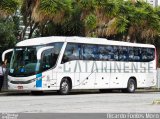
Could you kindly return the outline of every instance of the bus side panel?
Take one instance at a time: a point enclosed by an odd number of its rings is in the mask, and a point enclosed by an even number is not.
[[[56,78],[56,74],[55,72],[54,74],[52,69],[47,71],[46,71],[42,73],[42,90],[56,90],[57,86],[56,88],[56,82],[57,82]]]
[[[73,70],[75,70],[73,68],[75,64],[75,62],[68,62],[63,64],[59,64],[59,66],[58,66],[56,71],[57,73],[57,89],[60,89],[60,84],[63,78],[65,77],[70,78],[72,83],[72,88],[74,85],[74,74]]]
[[[110,84],[110,88],[126,88],[126,85],[123,84],[127,84],[128,80],[128,74],[124,73],[111,73]]]
[[[95,88],[98,89],[105,89],[110,88],[110,73],[105,72],[103,73],[98,73],[101,72],[100,70],[99,72],[96,72],[95,76],[96,74]]]

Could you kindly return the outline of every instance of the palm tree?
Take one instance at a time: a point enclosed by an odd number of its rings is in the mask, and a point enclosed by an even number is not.
[[[21,0],[0,0],[0,17],[6,17],[10,15],[11,15],[16,12],[17,8],[18,9],[21,2]]]
[[[160,22],[159,16],[155,13],[155,9],[152,7],[147,3],[142,1],[134,2],[132,0],[128,1],[122,1],[124,0],[119,1],[113,0],[102,0],[97,2],[91,2],[89,6],[83,6],[85,7],[84,12],[86,16],[84,19],[86,26],[89,30],[87,31],[86,35],[92,35],[92,34],[99,37],[104,37],[121,36],[120,38],[123,40],[127,41],[136,42],[149,42],[155,38],[158,34],[159,36],[160,26]],[[92,12],[87,12],[92,9]]]
[[[144,2],[132,0],[125,1],[123,0],[103,0],[99,1],[95,0],[25,0],[30,2],[31,4],[29,8],[30,13],[30,17],[34,22],[39,24],[38,27],[41,32],[41,34],[46,33],[54,30],[48,30],[52,28],[51,26],[58,27],[61,29],[59,33],[55,34],[67,35],[71,34],[72,36],[78,34],[82,29],[81,34],[85,34],[85,36],[106,37],[115,37],[121,40],[135,42],[135,41],[142,42],[147,42],[149,41],[159,34],[160,29],[159,24],[160,26],[159,20],[160,16],[156,13],[159,11],[153,8],[148,4]]]
[[[105,36],[106,34],[106,29],[107,25],[114,17],[115,16],[118,9],[117,4],[118,6],[119,1],[118,1],[114,0],[103,0],[99,1],[95,0],[79,0],[78,2],[79,6],[81,6],[82,13],[81,18],[85,25],[86,29],[85,31],[87,36],[91,36],[94,35],[100,37]],[[120,0],[121,3],[123,1],[121,0]]]
[[[148,4],[144,2],[137,2],[135,5],[135,9],[133,13],[132,12],[132,16],[128,17],[130,18],[130,23],[128,29],[128,35],[130,36],[130,40],[133,41],[144,42],[148,42],[153,39],[154,39],[154,37],[158,35],[160,30],[160,23],[159,19],[160,20],[157,14],[155,14],[155,9]],[[143,40],[145,41],[142,41]]]
[[[22,40],[23,40],[25,36],[25,34],[27,30],[28,26],[30,30],[30,32],[28,38],[31,38],[33,34],[33,33],[38,26],[39,23],[38,22],[34,22],[32,19],[32,15],[33,9],[36,3],[36,0],[24,0],[21,6],[21,13],[23,17],[22,16],[23,23],[25,27],[24,28],[20,33],[21,38],[19,39]]]
[[[32,15],[32,19],[37,22],[41,22],[50,20],[56,23],[60,23],[63,22],[66,17],[69,16],[70,11],[71,13],[72,5],[71,7],[72,3],[72,0],[34,0],[35,3],[33,7]]]

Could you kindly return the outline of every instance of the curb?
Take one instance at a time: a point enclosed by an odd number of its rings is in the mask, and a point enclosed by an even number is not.
[[[0,96],[6,95],[10,92],[0,92]]]
[[[4,91],[0,92],[0,96],[3,96],[15,94],[19,94],[21,92],[9,91],[5,91],[3,92]]]

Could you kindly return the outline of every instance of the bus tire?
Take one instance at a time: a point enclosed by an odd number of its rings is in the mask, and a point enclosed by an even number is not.
[[[68,79],[67,78],[63,78],[60,84],[60,90],[57,92],[62,95],[66,95],[69,94],[69,93],[71,89],[71,85]]]
[[[136,81],[132,78],[130,78],[128,82],[127,87],[126,89],[122,90],[122,92],[129,93],[134,93],[135,91],[137,86],[136,85]]]

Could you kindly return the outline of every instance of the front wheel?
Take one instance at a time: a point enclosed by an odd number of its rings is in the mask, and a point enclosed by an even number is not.
[[[71,89],[71,85],[68,79],[67,78],[63,78],[60,84],[60,90],[57,92],[62,95],[66,95],[69,94],[69,93]]]
[[[131,78],[132,79],[129,79],[127,87],[125,90],[121,90],[124,92],[129,93],[134,93],[136,89],[136,84],[135,80]]]

